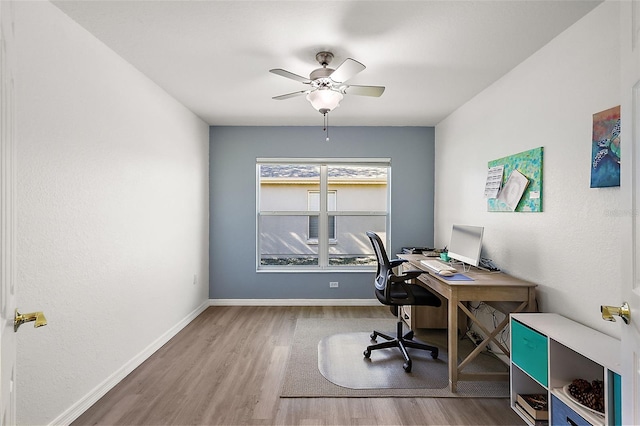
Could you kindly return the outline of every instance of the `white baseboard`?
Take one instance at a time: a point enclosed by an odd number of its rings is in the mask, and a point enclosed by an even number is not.
[[[380,302],[376,299],[209,299],[209,306],[382,306]]]
[[[162,335],[105,380],[97,386],[84,397],[77,402],[50,423],[50,425],[69,425],[136,368],[140,365],[192,321],[210,305],[209,301],[205,301],[178,323]]]

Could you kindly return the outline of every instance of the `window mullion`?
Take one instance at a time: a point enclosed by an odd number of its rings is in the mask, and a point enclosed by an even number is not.
[[[328,248],[329,244],[328,237],[328,217],[327,213],[328,207],[328,179],[327,175],[328,166],[324,164],[320,166],[320,202],[319,225],[318,230],[319,234],[318,243],[318,248],[319,264],[320,268],[326,268],[328,265]]]

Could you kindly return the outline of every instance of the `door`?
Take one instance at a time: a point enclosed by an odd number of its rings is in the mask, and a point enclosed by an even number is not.
[[[15,312],[15,204],[15,159],[14,98],[12,64],[13,60],[13,25],[12,2],[0,1],[0,425],[16,425],[15,409],[16,405],[15,392],[16,339],[13,326]]]
[[[622,352],[621,356],[622,366],[622,397],[623,403],[622,424],[640,425],[640,218],[639,214],[640,210],[640,0],[620,2],[621,12],[621,128],[622,148],[627,154],[621,158],[621,189],[624,201],[628,203],[625,207],[629,220],[623,223],[624,246],[622,252],[623,278],[621,295],[623,300],[614,303],[627,302],[630,308],[631,318],[629,325],[619,320],[621,324]]]

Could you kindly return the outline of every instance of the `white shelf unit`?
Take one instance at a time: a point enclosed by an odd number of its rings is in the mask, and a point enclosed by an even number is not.
[[[510,315],[511,329],[511,406],[528,424],[532,423],[518,412],[515,403],[518,394],[546,394],[549,402],[549,424],[619,425],[621,410],[620,341],[616,339],[557,314],[547,313],[521,313]],[[589,381],[600,380],[604,381],[605,413],[600,415],[574,401],[562,388],[578,377]]]

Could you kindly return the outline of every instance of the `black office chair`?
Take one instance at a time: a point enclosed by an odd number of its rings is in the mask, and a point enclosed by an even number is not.
[[[406,281],[417,278],[423,272],[418,270],[408,271],[399,276],[394,273],[392,269],[407,261],[403,259],[389,260],[380,237],[372,231],[365,232],[370,240],[375,252],[378,264],[375,280],[375,294],[380,303],[391,306],[391,312],[397,316],[400,305],[424,305],[437,307],[441,305],[441,301],[438,297],[422,286],[411,284]],[[406,348],[413,348],[431,351],[432,358],[436,359],[438,355],[438,348],[413,340],[413,334],[412,330],[403,335],[403,321],[398,317],[396,338],[374,330],[370,337],[374,343],[379,335],[387,341],[368,346],[364,352],[365,358],[370,358],[371,351],[385,348],[398,347],[401,351],[405,360],[403,367],[406,372],[411,372],[412,362]]]

